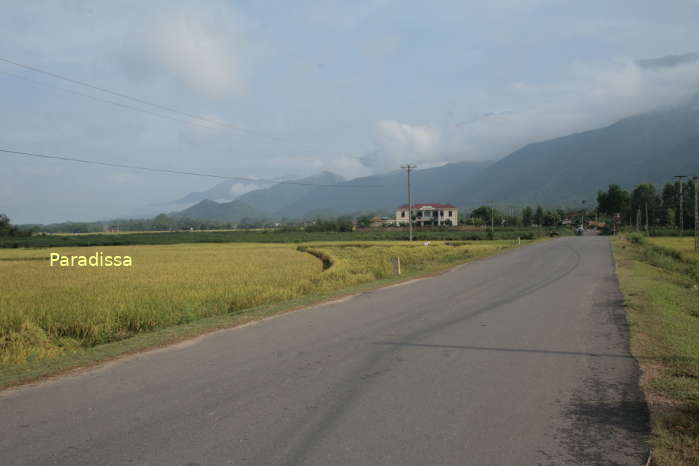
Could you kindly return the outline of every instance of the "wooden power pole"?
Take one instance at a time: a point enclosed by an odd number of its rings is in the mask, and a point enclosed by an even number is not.
[[[400,167],[407,171],[407,179],[408,201],[408,206],[409,214],[408,218],[409,228],[409,241],[412,241],[413,237],[412,212],[412,204],[411,181],[411,171],[417,167],[414,165],[407,164]]]
[[[648,208],[648,204],[646,200],[645,205],[645,232],[648,237],[649,235],[649,227]]]
[[[679,234],[681,238],[683,235],[684,224],[683,223],[683,179],[688,177],[685,175],[675,175],[674,178],[678,179],[679,185],[679,230],[680,228]]]

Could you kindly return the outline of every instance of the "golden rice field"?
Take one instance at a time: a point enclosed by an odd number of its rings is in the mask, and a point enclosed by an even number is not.
[[[403,273],[409,273],[490,254],[513,245],[508,241],[479,241],[454,245],[434,242],[430,245],[383,242],[369,243],[315,243],[299,247],[289,244],[194,244],[0,250],[0,367],[21,365],[29,361],[48,358],[76,349],[89,347],[130,337],[138,333],[189,322],[208,316],[236,313],[258,306],[278,303],[305,296],[337,290],[393,275],[392,258],[400,257]],[[133,267],[49,267],[49,254],[55,252],[65,255],[91,255],[100,250],[105,255],[130,255],[133,260]]]
[[[694,236],[689,237],[653,237],[649,238],[650,242],[655,245],[676,250],[686,257],[694,259],[699,259],[699,253],[694,252]]]

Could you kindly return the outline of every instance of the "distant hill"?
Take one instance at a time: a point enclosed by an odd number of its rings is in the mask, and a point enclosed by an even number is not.
[[[239,222],[243,219],[247,218],[254,219],[260,219],[266,217],[265,213],[248,205],[238,200],[222,203],[209,200],[204,200],[182,211],[171,214],[174,216],[203,220],[209,220],[225,222]]]
[[[205,200],[234,200],[237,196],[233,191],[233,186],[239,181],[227,180],[216,185],[207,191],[195,192],[191,192],[179,199],[166,204],[189,204]]]
[[[687,106],[630,117],[603,128],[527,145],[487,168],[471,183],[453,187],[451,198],[461,205],[475,206],[493,201],[502,204],[578,205],[582,199],[594,200],[598,189],[606,189],[609,184],[616,183],[628,188],[643,182],[663,184],[672,180],[672,176],[678,174],[699,174],[699,105],[694,103]]]
[[[325,171],[320,174],[292,181],[301,184],[281,183],[270,187],[249,192],[244,194],[236,199],[265,212],[283,217],[285,208],[301,199],[317,187],[313,185],[334,185],[343,183],[346,179],[331,172]]]
[[[550,207],[577,206],[584,199],[593,204],[597,191],[613,183],[629,189],[643,181],[661,185],[672,180],[672,176],[678,174],[699,175],[699,98],[685,106],[657,111],[623,119],[609,126],[527,145],[495,163],[479,162],[461,162],[413,172],[413,202],[432,202],[449,203],[468,208],[490,203],[509,205],[539,204]],[[281,184],[247,193],[230,204],[200,203],[180,213],[198,218],[217,220],[236,221],[245,216],[251,217],[298,218],[316,215],[330,215],[374,211],[390,211],[407,201],[405,171],[399,171],[359,178],[347,181],[332,173],[326,172],[299,181],[313,185],[324,184],[332,187]],[[645,66],[661,66],[654,63]]]
[[[205,191],[191,192],[181,198],[159,205],[178,204],[190,204],[204,200],[222,201],[240,199],[245,197],[244,201],[252,205],[257,204],[261,210],[275,211],[279,208],[280,199],[288,199],[290,203],[307,192],[309,187],[292,183],[325,184],[334,184],[344,181],[343,177],[327,171],[305,178],[279,179],[278,184],[273,184],[269,187],[255,189],[243,194],[238,194],[235,188],[239,188],[241,184],[249,188],[261,184],[270,184],[252,181],[248,182],[236,180],[226,180]]]
[[[339,184],[342,188],[329,188],[319,187],[311,190],[303,197],[276,212],[277,216],[301,217],[315,211],[333,211],[339,214],[377,210],[386,210],[391,211],[400,205],[407,202],[407,192],[406,175],[404,171],[400,170],[390,173],[359,178]],[[412,193],[415,202],[428,202],[455,203],[459,201],[451,196],[455,187],[470,183],[472,179],[480,174],[489,164],[484,162],[463,162],[447,164],[439,167],[414,171],[412,177]]]

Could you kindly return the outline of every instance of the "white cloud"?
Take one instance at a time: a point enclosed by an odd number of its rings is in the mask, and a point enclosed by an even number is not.
[[[263,188],[269,187],[269,184],[261,183],[242,182],[238,182],[231,185],[230,189],[231,197],[237,197],[248,192]]]
[[[206,10],[201,8],[183,7],[160,12],[147,26],[147,30],[144,34],[144,51],[152,59],[166,68],[191,88],[199,93],[215,97],[228,97],[242,94],[244,89],[244,51],[245,45],[240,33],[237,19],[229,9]]]
[[[699,94],[699,61],[689,61],[672,66],[647,68],[629,59],[601,65],[593,65],[581,62],[573,63],[571,80],[548,87],[527,85],[516,81],[509,89],[516,94],[527,94],[539,99],[536,103],[514,111],[495,111],[449,126],[415,126],[392,120],[379,121],[376,126],[375,149],[360,158],[361,162],[375,172],[394,170],[404,163],[416,163],[421,167],[434,166],[446,161],[485,160],[502,158],[529,143],[567,135],[573,133],[602,127],[626,117],[682,103]]]
[[[378,172],[397,169],[403,163],[418,163],[423,162],[430,163],[439,162],[439,151],[441,139],[440,129],[433,127],[412,125],[392,120],[381,120],[377,122],[375,140],[376,150],[362,157],[362,162],[367,166]]]
[[[359,157],[349,154],[339,154],[322,158],[311,156],[294,156],[272,157],[265,160],[266,165],[274,168],[277,172],[284,173],[298,173],[291,177],[284,177],[284,179],[296,179],[307,176],[317,174],[323,171],[328,171],[342,176],[348,179],[369,175],[373,172],[361,162]],[[300,173],[298,169],[303,169]]]
[[[626,117],[655,110],[659,108],[681,104],[699,93],[699,62],[690,62],[671,67],[647,69],[630,60],[622,60],[601,66],[577,62],[572,66],[573,78],[567,82],[546,88],[542,86],[538,90],[539,102],[510,113],[493,114],[486,118],[478,119],[467,125],[443,129],[439,150],[451,154],[458,154],[458,160],[480,160],[500,158],[529,143],[605,126]]]

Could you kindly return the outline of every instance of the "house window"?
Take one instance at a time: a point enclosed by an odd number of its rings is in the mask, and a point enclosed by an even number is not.
[[[401,217],[404,218],[405,218],[405,211],[402,211],[401,213]]]
[[[439,214],[442,218],[444,216],[444,212],[445,211],[441,210],[440,209]]]
[[[449,217],[452,217],[452,211],[449,211],[448,214]]]
[[[423,217],[427,217],[431,218],[432,216],[432,211],[424,211],[423,213]]]

